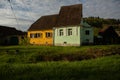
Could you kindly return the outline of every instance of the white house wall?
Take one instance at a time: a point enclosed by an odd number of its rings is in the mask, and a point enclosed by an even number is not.
[[[66,26],[68,27],[55,28],[54,30],[55,32],[54,35],[54,45],[57,46],[80,46],[80,26],[70,27]],[[72,35],[68,36],[68,29],[72,29]],[[63,30],[63,34],[64,32],[63,37],[62,35],[61,37],[59,32],[62,28]]]
[[[53,42],[55,46],[80,46],[86,44],[93,44],[93,28],[87,24],[86,23],[82,25],[84,26],[80,26],[68,27],[69,26],[66,27],[54,28],[54,40],[53,41],[55,42]],[[68,29],[72,29],[72,35],[68,36]],[[60,36],[60,32],[59,32],[62,28],[63,32],[63,34],[64,35]],[[90,34],[86,34],[86,31],[90,32],[88,33]]]

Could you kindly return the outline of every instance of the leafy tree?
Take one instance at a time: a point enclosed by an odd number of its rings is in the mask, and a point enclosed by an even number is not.
[[[120,26],[120,19],[106,19],[98,17],[87,17],[82,19],[87,22],[89,24],[94,27],[101,28],[104,26],[102,25],[106,25],[104,24],[109,25],[116,26],[114,27],[115,29],[118,28],[116,29],[120,28],[119,24]]]

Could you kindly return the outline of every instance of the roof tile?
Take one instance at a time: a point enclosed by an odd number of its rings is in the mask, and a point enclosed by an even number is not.
[[[81,23],[82,15],[82,4],[75,4],[77,5],[63,6],[61,8],[59,14],[44,16],[43,16],[31,25],[31,26],[28,30],[28,31],[39,30],[52,29],[54,27],[68,26],[75,25],[79,25]]]

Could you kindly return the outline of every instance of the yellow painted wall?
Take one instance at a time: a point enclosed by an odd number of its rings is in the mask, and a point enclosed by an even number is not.
[[[42,30],[40,31],[28,31],[28,37],[30,40],[30,44],[34,44],[43,45],[52,45],[53,43],[53,37],[49,37],[48,39],[46,36],[46,32],[48,32],[52,33],[52,36],[53,36],[53,30]],[[35,34],[36,33],[42,33],[42,37],[36,38],[30,38],[30,34]]]

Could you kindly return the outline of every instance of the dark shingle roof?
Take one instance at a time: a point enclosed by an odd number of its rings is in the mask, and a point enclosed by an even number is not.
[[[38,30],[51,29],[55,26],[56,20],[58,15],[56,13],[55,15],[51,15],[43,16],[36,21],[36,22],[32,24],[30,28],[29,27],[28,31]]]
[[[75,25],[79,25],[81,23],[82,15],[82,4],[75,4],[77,5],[65,6],[61,7],[61,8],[58,18],[56,26],[58,27],[63,26]]]
[[[113,37],[118,37],[118,34],[116,33],[114,28],[112,27],[114,26],[104,26],[106,27],[102,27],[104,28],[100,30],[99,35],[104,36],[111,37],[115,38]]]
[[[30,31],[43,30],[48,29],[52,29],[54,27],[68,26],[73,25],[79,25],[81,23],[82,15],[82,4],[75,4],[77,5],[63,6],[61,8],[59,14],[53,15],[43,16],[34,23],[33,23],[29,29],[27,30]]]
[[[3,26],[0,26],[0,36],[1,38],[14,35],[25,35],[26,33],[15,29],[15,28]]]

